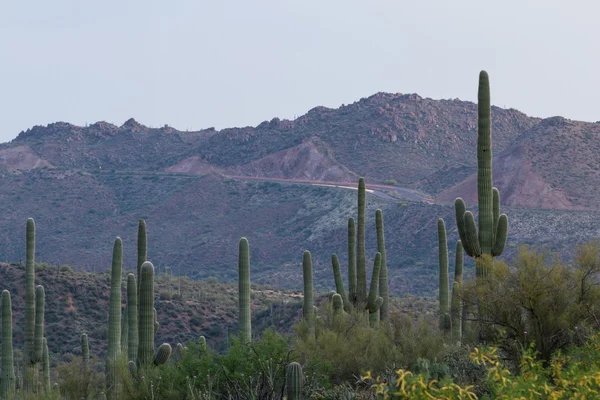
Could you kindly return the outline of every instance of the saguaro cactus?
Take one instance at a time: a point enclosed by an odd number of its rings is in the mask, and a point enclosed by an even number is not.
[[[154,269],[154,265],[147,261],[143,263],[140,273],[139,291],[140,295],[139,300],[139,324],[138,361],[139,366],[148,366],[152,364],[154,360]]]
[[[35,221],[30,217],[27,221],[26,236],[26,254],[25,277],[25,334],[24,353],[25,367],[23,373],[23,384],[25,392],[30,392],[34,390],[35,348],[34,342],[35,332],[35,269],[34,265],[35,253]]]
[[[364,179],[360,177],[358,187],[358,220],[357,243],[357,304],[365,304],[367,299],[367,289],[366,266],[366,255],[365,232],[365,221],[366,199],[366,189]]]
[[[355,222],[353,218],[349,218],[348,223],[348,292],[348,298],[351,303],[355,303],[356,301],[357,282],[356,271],[356,231]]]
[[[137,286],[135,277],[131,272],[127,277],[127,300],[128,304],[127,309],[128,316],[127,321],[129,326],[128,329],[128,349],[127,347],[128,355],[128,360],[133,361],[137,361],[137,356],[139,343],[138,339],[138,311]]]
[[[35,315],[34,343],[34,354],[33,358],[34,363],[42,362],[43,356],[44,327],[45,294],[44,287],[40,285],[36,286],[35,297],[36,302]]]
[[[138,227],[137,250],[137,281],[140,282],[141,267],[147,259],[147,240],[146,225],[145,220],[139,219]]]
[[[386,259],[385,238],[384,234],[383,213],[381,209],[376,209],[376,221],[377,243],[378,252],[381,254],[381,266],[379,276],[379,296],[384,300],[380,310],[380,320],[387,320],[389,311],[388,310],[389,297],[388,290],[388,275]]]
[[[304,291],[303,316],[306,322],[310,325],[312,325],[315,316],[314,311],[314,303],[312,265],[311,252],[307,250],[303,254],[303,275]]]
[[[120,338],[121,348],[120,350],[122,354],[123,353],[127,354],[128,352],[128,333],[129,329],[128,316],[128,305],[127,303],[123,309],[123,311],[121,325],[121,340]]]
[[[366,309],[368,310],[369,316],[370,325],[373,327],[377,327],[379,320],[379,311],[383,303],[383,298],[379,297],[378,296],[379,277],[381,265],[381,254],[378,252],[375,257],[373,269],[372,276]]]
[[[286,384],[287,400],[299,400],[301,399],[304,381],[303,371],[301,365],[296,362],[292,362],[287,366],[286,371]]]
[[[461,241],[459,240],[456,245],[455,266],[455,271],[450,308],[452,327],[452,339],[455,343],[462,340],[462,309],[461,292],[463,277],[464,252]]]
[[[2,293],[1,303],[2,311],[2,345],[0,385],[0,395],[2,399],[12,398],[15,390],[15,379],[14,366],[13,345],[12,322],[12,307],[10,294],[8,290],[4,290]]]
[[[108,346],[107,357],[106,363],[107,381],[107,386],[111,393],[112,398],[116,398],[116,376],[115,372],[117,359],[120,352],[121,346],[120,342],[121,336],[121,290],[122,268],[122,241],[118,236],[114,242],[112,258],[111,279],[111,286],[109,298]]]
[[[172,347],[167,343],[163,343],[158,349],[155,359],[155,364],[159,365],[167,363],[171,355],[172,351]]]
[[[449,333],[451,328],[449,321],[449,292],[448,269],[448,259],[447,238],[444,220],[440,218],[438,221],[438,241],[439,263],[439,328],[445,333]]]
[[[81,339],[82,361],[84,370],[87,370],[89,363],[89,346],[88,337],[87,333],[82,333],[81,338]]]
[[[487,255],[493,257],[501,255],[505,245],[508,229],[508,220],[505,214],[499,214],[500,195],[497,189],[492,187],[492,153],[491,130],[491,113],[489,79],[487,72],[481,71],[479,77],[478,102],[478,129],[477,152],[478,167],[477,174],[478,206],[479,213],[478,218],[479,231],[476,227],[473,214],[466,210],[466,206],[462,198],[457,198],[455,202],[455,208],[458,232],[466,254],[476,259],[476,277],[486,277],[490,263],[486,264],[479,262],[481,255]]]
[[[238,269],[239,315],[239,338],[243,343],[247,343],[251,342],[252,333],[251,326],[251,319],[250,296],[251,287],[250,278],[250,265],[249,244],[247,239],[244,237],[239,240]]]
[[[344,308],[348,313],[351,308],[351,304],[346,294],[340,268],[339,260],[336,254],[332,254],[332,265],[335,283],[336,287],[336,291],[341,297],[343,301]]]

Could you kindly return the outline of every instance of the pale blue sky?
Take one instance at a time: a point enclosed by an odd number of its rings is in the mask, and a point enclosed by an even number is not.
[[[273,117],[292,118],[318,105],[337,107],[381,91],[419,94],[424,97],[475,100],[478,70],[485,69],[490,73],[493,104],[516,108],[530,115],[545,117],[556,115],[587,121],[600,120],[600,25],[597,21],[600,8],[594,1],[532,0],[506,1],[393,0],[247,1],[108,1],[55,0],[22,2],[0,1],[0,141],[9,141],[26,128],[62,120],[81,125],[103,120],[120,125],[131,116],[149,126],[170,125],[181,130],[256,125]]]

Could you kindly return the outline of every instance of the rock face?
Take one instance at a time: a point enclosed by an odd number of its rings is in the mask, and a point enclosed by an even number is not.
[[[41,158],[37,155],[27,146],[17,146],[0,150],[0,167],[7,169],[7,170],[24,171],[40,168],[51,168],[52,166],[49,162]]]
[[[341,182],[355,181],[359,178],[347,168],[336,161],[327,145],[317,138],[313,138],[299,145],[274,153],[233,170],[234,175],[242,175],[260,177],[315,180]]]

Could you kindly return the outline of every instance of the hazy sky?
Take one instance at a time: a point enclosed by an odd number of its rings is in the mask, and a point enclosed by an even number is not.
[[[503,1],[417,0],[230,1],[226,0],[154,1],[7,1],[0,1],[0,141],[12,140],[21,130],[62,120],[80,125],[102,120],[120,125],[130,117],[150,126],[170,125],[181,130],[256,125],[275,116],[291,119],[318,105],[337,107],[381,91],[419,94],[425,97],[476,100],[478,70],[486,69],[490,75],[493,104],[516,108],[530,115],[544,117],[560,115],[568,118],[591,121],[600,120],[600,40],[599,7],[594,1],[534,0]]]

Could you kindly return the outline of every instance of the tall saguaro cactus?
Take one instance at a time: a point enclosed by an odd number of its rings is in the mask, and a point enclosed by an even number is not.
[[[461,241],[459,240],[456,245],[455,266],[455,272],[453,284],[450,308],[452,327],[452,339],[454,343],[462,341],[462,308],[461,293],[463,278],[464,250]]]
[[[3,290],[1,299],[2,315],[2,348],[1,363],[0,386],[0,398],[5,399],[12,398],[15,390],[15,377],[14,366],[13,345],[12,322],[12,307],[10,294],[8,290]]]
[[[25,336],[24,351],[25,367],[23,375],[23,384],[25,392],[33,392],[35,384],[34,381],[35,359],[35,346],[34,342],[35,338],[35,268],[34,264],[35,254],[35,221],[30,217],[27,221],[26,236],[26,254],[25,277]]]
[[[109,300],[108,344],[107,358],[106,362],[107,382],[107,386],[111,393],[111,398],[116,398],[116,376],[115,372],[117,359],[121,349],[121,290],[122,268],[122,241],[118,236],[114,242],[112,258],[111,279],[111,284]]]
[[[302,395],[304,379],[303,371],[301,365],[296,362],[292,362],[287,366],[286,371],[286,391],[288,400],[300,400]]]
[[[482,255],[487,255],[493,257],[501,255],[505,245],[508,231],[508,220],[506,215],[499,213],[500,196],[498,190],[492,186],[492,153],[491,130],[491,111],[489,81],[487,72],[481,71],[479,77],[478,100],[478,129],[477,152],[478,167],[477,172],[478,207],[479,212],[478,217],[479,231],[476,227],[473,214],[466,210],[466,206],[462,198],[457,198],[455,202],[456,221],[460,239],[466,253],[476,260],[476,277],[483,277],[487,275],[489,266],[485,265],[479,261]]]
[[[383,213],[381,209],[376,209],[376,221],[377,243],[378,252],[381,254],[381,266],[379,276],[379,294],[383,301],[380,311],[380,319],[384,321],[388,319],[389,310],[388,309],[389,305],[388,282],[388,275],[386,257],[383,217]]]
[[[43,357],[44,326],[45,295],[45,292],[43,286],[39,285],[36,287],[35,296],[36,303],[35,312],[35,318],[34,341],[34,355],[32,359],[34,363],[38,363],[42,361]]]
[[[446,230],[444,220],[440,218],[438,221],[438,241],[439,263],[439,328],[445,333],[449,333],[451,328],[449,312],[449,298],[448,263],[448,254]]]
[[[303,254],[303,277],[304,289],[303,316],[306,322],[310,325],[312,325],[314,317],[315,317],[314,312],[313,276],[312,271],[312,260],[310,251],[306,250]]]
[[[375,257],[370,288],[366,308],[368,310],[369,316],[370,325],[377,328],[379,320],[379,311],[383,303],[383,298],[378,296],[379,277],[380,273],[381,263],[381,254],[378,252]]]
[[[357,242],[357,291],[356,295],[358,304],[365,304],[367,299],[367,289],[366,266],[366,255],[365,232],[365,221],[366,199],[366,189],[364,179],[360,177],[358,187],[358,219]]]
[[[139,293],[139,326],[138,359],[139,366],[148,366],[152,364],[154,360],[154,265],[150,262],[146,261],[142,265],[140,272]]]
[[[244,343],[250,343],[252,334],[251,325],[250,290],[251,292],[250,273],[250,265],[249,244],[247,239],[244,237],[239,240],[238,267],[238,277],[239,309],[239,338]]]
[[[349,218],[348,223],[348,298],[351,303],[355,303],[356,301],[357,282],[356,259],[356,231],[355,222],[353,218]]]
[[[127,322],[128,324],[128,345],[127,349],[128,353],[128,360],[136,362],[137,358],[139,342],[138,341],[138,309],[137,286],[135,277],[131,272],[127,277],[127,300],[128,304],[126,309],[128,314]]]
[[[141,267],[146,260],[147,262],[147,240],[146,225],[145,220],[139,219],[138,227],[137,250],[137,281],[140,282]]]

